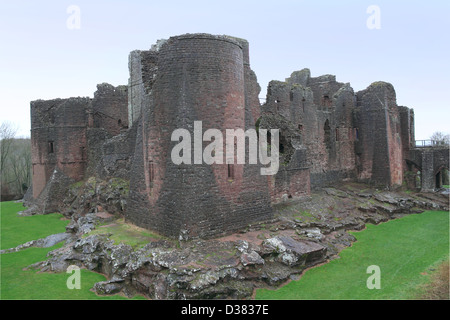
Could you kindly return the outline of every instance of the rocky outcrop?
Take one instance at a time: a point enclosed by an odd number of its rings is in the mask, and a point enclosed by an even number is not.
[[[60,199],[63,199],[68,186],[74,183],[74,180],[69,177],[63,173],[60,169],[56,167],[53,171],[51,176],[48,182],[45,187],[42,191],[38,199],[31,201],[28,195],[24,202],[29,208],[21,213],[23,216],[38,214],[44,214],[62,211],[63,207]]]
[[[339,188],[328,188],[314,193],[309,201],[285,203],[277,207],[278,218],[269,225],[263,224],[250,225],[239,233],[225,237],[207,240],[182,238],[176,240],[152,236],[141,246],[116,242],[112,233],[101,226],[113,224],[117,216],[101,212],[79,213],[72,215],[72,221],[67,228],[67,236],[54,236],[67,242],[64,246],[49,253],[48,259],[33,265],[42,271],[65,272],[69,266],[74,265],[105,274],[108,280],[95,284],[93,289],[99,294],[113,294],[120,293],[130,296],[141,294],[152,299],[237,299],[250,298],[256,287],[276,287],[285,282],[296,278],[307,268],[334,259],[343,248],[350,246],[356,240],[347,230],[362,230],[368,222],[376,224],[408,214],[418,213],[431,208],[448,211],[448,198],[439,194],[412,194],[364,189],[350,185]]]
[[[0,254],[7,253],[17,252],[31,247],[48,248],[52,247],[58,243],[68,240],[71,236],[71,234],[67,233],[60,233],[56,234],[50,235],[44,238],[29,241],[16,247],[2,250],[0,250]]]
[[[292,273],[299,273],[302,269],[322,260],[327,249],[322,245],[306,241],[297,241],[287,236],[267,240],[262,246],[250,244],[246,241],[206,241],[200,240],[180,246],[167,240],[163,240],[152,242],[139,249],[134,249],[130,246],[122,243],[117,245],[104,234],[97,234],[81,238],[62,248],[51,251],[49,259],[33,266],[41,269],[41,271],[64,272],[70,265],[75,265],[106,274],[109,280],[95,284],[94,289],[98,294],[111,294],[122,292],[127,295],[143,294],[152,299],[188,299],[211,298],[248,298],[258,282],[265,281],[273,285],[287,280]],[[280,246],[271,246],[267,244],[280,240]]]
[[[129,181],[118,178],[112,178],[107,180],[103,180],[93,177],[92,177],[84,181],[75,183],[69,186],[63,201],[64,207],[63,214],[67,216],[71,216],[75,214],[77,219],[80,214],[106,212],[113,214],[121,214],[126,208],[129,189]]]

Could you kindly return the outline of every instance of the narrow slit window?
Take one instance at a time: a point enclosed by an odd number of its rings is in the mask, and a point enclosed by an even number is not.
[[[54,143],[53,141],[49,141],[48,144],[48,153],[50,154],[54,153]]]
[[[280,142],[279,145],[279,153],[283,154],[284,152],[284,144]]]
[[[324,143],[327,149],[330,149],[331,147],[331,137],[330,139],[331,134],[331,130],[328,119],[327,119],[324,124]]]
[[[150,161],[149,164],[149,179],[150,183],[153,183],[155,176],[154,169],[154,165],[153,161]]]
[[[80,147],[80,150],[81,160],[84,160],[82,161],[86,160],[86,151],[85,147]]]
[[[234,168],[232,164],[228,164],[228,179],[233,180],[234,178]]]

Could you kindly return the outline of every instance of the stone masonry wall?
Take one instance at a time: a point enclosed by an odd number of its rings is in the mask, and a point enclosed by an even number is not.
[[[309,69],[295,71],[284,81],[270,81],[267,90],[266,103],[261,106],[259,100],[260,87],[256,75],[250,67],[249,44],[245,39],[205,34],[186,34],[159,41],[149,50],[136,50],[129,53],[129,86],[113,86],[107,83],[99,84],[93,98],[75,98],[31,101],[31,129],[33,176],[33,197],[55,211],[66,185],[90,177],[106,180],[113,178],[129,180],[130,186],[125,215],[127,221],[171,237],[211,237],[236,231],[250,224],[272,219],[271,204],[291,199],[298,200],[310,195],[310,190],[347,180],[361,180],[390,188],[402,185],[404,172],[414,164],[422,169],[424,189],[434,188],[437,162],[446,160],[439,154],[411,152],[414,142],[414,113],[412,109],[397,106],[395,91],[390,83],[376,82],[355,94],[349,83],[339,83],[334,75],[312,77]],[[191,164],[174,164],[170,152],[180,141],[172,141],[172,133],[177,129],[188,129],[191,146],[200,145],[201,156],[209,143],[201,140],[206,129],[218,129],[226,142],[226,129],[279,129],[280,166],[277,175],[261,176],[261,164],[249,164],[248,138],[244,164],[238,164],[235,154],[233,163],[207,165],[204,161],[196,162],[193,147],[190,154]],[[201,121],[202,129],[198,140],[194,132],[194,121]]]
[[[69,99],[57,99],[45,101],[39,100],[31,102],[31,120],[32,164],[33,170],[32,174],[33,186],[33,197],[37,198],[41,193],[53,172],[56,167],[64,174],[75,181],[83,179],[86,162],[86,131],[87,115],[86,111],[90,105],[90,98],[71,98]]]
[[[319,187],[344,179],[355,177],[355,163],[354,142],[355,138],[353,124],[354,94],[352,88],[347,84],[336,82],[335,76],[328,75],[312,78],[309,69],[304,69],[292,73],[290,78],[287,78],[285,82],[277,81],[271,81],[268,87],[266,103],[263,107],[264,114],[275,114],[280,115],[292,123],[297,130],[300,143],[306,150],[307,158],[305,167],[309,168],[311,175],[310,185],[314,188]],[[305,186],[310,184],[305,182]]]
[[[128,102],[128,86],[119,86],[115,87],[106,83],[97,85],[97,90],[94,94],[94,97],[92,101],[93,127],[98,128],[102,128],[109,132],[112,135],[117,135],[123,130],[128,128],[128,112],[127,108]]]
[[[119,163],[121,159],[128,161],[132,153],[129,146],[133,146],[134,141],[130,141],[117,147],[111,142],[104,153],[105,142],[127,128],[128,124],[127,105],[128,95],[126,86],[115,87],[106,83],[98,85],[93,99],[87,97],[75,98],[31,101],[31,122],[33,199],[37,200],[38,207],[46,207],[45,211],[56,207],[57,203],[63,200],[66,185],[69,181],[76,182],[90,176],[102,177],[109,174],[113,176],[128,177],[129,166]],[[130,133],[124,133],[127,137]],[[42,193],[46,190],[46,195]]]
[[[152,78],[151,89],[152,93],[145,108],[142,109],[142,117],[137,132],[136,152],[132,170],[129,205],[127,215],[128,220],[138,225],[153,229],[170,236],[177,236],[189,229],[190,236],[206,237],[235,230],[253,222],[266,219],[271,216],[269,193],[264,194],[263,177],[247,175],[254,170],[247,170],[246,165],[238,164],[174,164],[171,159],[171,151],[177,142],[171,142],[171,135],[174,130],[180,128],[187,129],[194,138],[193,129],[194,121],[202,121],[203,131],[210,128],[222,130],[225,137],[225,129],[245,129],[246,102],[246,92],[243,51],[240,42],[232,38],[197,34],[174,37],[161,45],[157,52],[157,75]],[[202,151],[207,143],[202,143]]]
[[[360,138],[358,141],[357,151],[361,166],[359,173],[360,179],[366,179],[371,182],[389,187],[401,185],[403,181],[404,157],[402,148],[400,116],[396,101],[395,90],[391,84],[383,82],[375,82],[366,89],[357,93],[358,106],[357,113],[357,126],[360,133]]]

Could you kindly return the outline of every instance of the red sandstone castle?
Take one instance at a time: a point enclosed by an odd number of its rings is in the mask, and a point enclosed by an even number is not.
[[[345,181],[363,181],[390,188],[400,186],[408,169],[406,159],[414,140],[414,114],[411,108],[397,106],[394,88],[390,83],[375,82],[366,89],[355,93],[348,83],[339,83],[332,74],[312,78],[309,69],[294,72],[286,81],[273,81],[268,84],[266,101],[262,106],[258,98],[260,90],[255,73],[250,68],[248,42],[237,38],[204,34],[187,34],[160,41],[148,51],[132,51],[129,56],[130,79],[127,86],[98,85],[94,97],[31,101],[31,128],[33,175],[32,197],[42,212],[51,212],[58,208],[69,185],[93,176],[103,179],[115,177],[130,181],[130,188],[124,215],[129,222],[175,238],[184,233],[194,237],[209,237],[235,231],[250,224],[271,219],[273,214],[271,205],[278,202],[301,199],[309,195],[311,189]],[[259,164],[174,164],[169,156],[176,142],[170,140],[174,129],[183,128],[192,132],[194,121],[202,121],[204,129],[280,129],[280,167],[276,175],[262,176]]]

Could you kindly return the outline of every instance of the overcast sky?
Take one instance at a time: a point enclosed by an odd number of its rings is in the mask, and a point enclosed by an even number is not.
[[[128,53],[136,49],[146,50],[159,39],[186,33],[226,34],[247,39],[250,44],[250,62],[262,88],[261,97],[265,97],[267,85],[270,80],[285,80],[293,71],[309,68],[313,77],[325,74],[335,74],[338,81],[351,84],[355,92],[364,89],[376,80],[390,82],[396,90],[398,104],[413,108],[415,112],[416,139],[427,139],[435,131],[450,133],[449,87],[450,66],[449,61],[450,1],[342,0],[326,1],[271,0],[185,1],[105,1],[1,1],[0,12],[1,56],[0,99],[1,121],[9,121],[18,126],[20,136],[30,136],[30,117],[29,104],[31,100],[88,96],[92,97],[98,83],[107,82],[114,85],[128,84]]]

